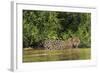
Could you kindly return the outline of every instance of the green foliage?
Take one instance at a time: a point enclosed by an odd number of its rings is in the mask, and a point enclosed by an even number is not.
[[[23,47],[34,47],[38,46],[38,44],[42,41],[46,39],[55,39],[53,40],[59,39],[63,40],[67,39],[72,36],[76,36],[80,38],[81,42],[80,47],[92,47],[90,46],[91,44],[91,14],[89,13],[83,13],[67,12],[62,12],[46,11],[37,11],[27,10],[23,10]]]

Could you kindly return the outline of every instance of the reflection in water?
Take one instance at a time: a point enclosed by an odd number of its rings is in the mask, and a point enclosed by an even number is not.
[[[24,51],[23,55],[24,54],[23,58],[25,63],[26,62],[35,62],[48,61],[57,61],[70,60],[78,60],[80,56],[80,54],[79,49],[73,49],[59,50],[32,50],[34,49],[30,50]]]

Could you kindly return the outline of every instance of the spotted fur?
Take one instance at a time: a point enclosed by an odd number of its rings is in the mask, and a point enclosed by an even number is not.
[[[65,49],[78,48],[78,46],[80,43],[80,42],[79,38],[75,38],[77,37],[73,38],[69,38],[69,39],[64,41],[62,40],[45,40],[43,44],[44,48],[48,50],[61,50]]]

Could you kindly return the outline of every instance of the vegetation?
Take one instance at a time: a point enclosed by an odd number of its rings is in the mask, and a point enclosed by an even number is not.
[[[69,12],[47,11],[27,10],[23,10],[23,62],[35,62],[40,61],[38,62],[45,61],[54,61],[71,60],[81,60],[90,59],[91,55],[91,21],[91,13],[87,13]],[[44,47],[40,44],[44,41],[45,41],[44,43],[45,47],[49,49],[51,48],[51,50],[44,50]],[[63,42],[64,47],[62,47],[61,42]],[[62,51],[61,47],[64,48]],[[67,48],[66,49],[66,45],[67,43]],[[57,49],[53,49],[56,48],[58,48]],[[58,50],[59,47],[60,50]],[[59,46],[60,43],[60,48]],[[73,47],[74,45],[74,49]],[[67,42],[66,41],[67,39]],[[54,45],[55,44],[57,45]]]
[[[91,13],[83,13],[67,12],[62,12],[46,11],[39,11],[27,10],[23,10],[23,46],[24,48],[29,47],[37,47],[40,42],[47,39],[51,39],[56,40],[56,39],[65,40],[71,37],[71,36],[76,37],[76,36],[80,38],[81,41],[79,46],[84,48],[88,47],[89,48],[91,44],[91,36],[90,38],[91,34]]]

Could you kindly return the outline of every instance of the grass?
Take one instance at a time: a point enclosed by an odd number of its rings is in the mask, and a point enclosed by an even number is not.
[[[71,49],[57,50],[40,50],[28,49],[23,51],[23,62],[35,62],[50,61],[56,61],[71,60],[83,60],[90,59],[91,53],[90,55],[91,51],[90,53],[90,48],[81,48],[77,49]]]

